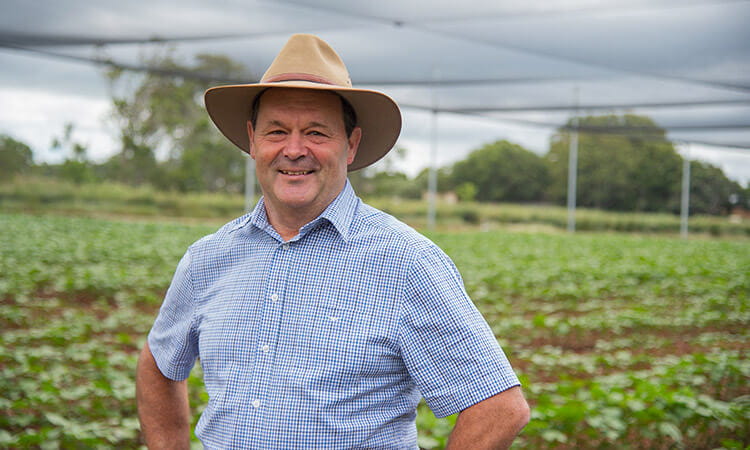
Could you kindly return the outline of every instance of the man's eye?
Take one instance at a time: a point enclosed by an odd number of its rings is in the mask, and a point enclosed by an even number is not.
[[[272,130],[267,134],[272,135],[281,135],[286,133],[282,130]]]
[[[324,134],[319,131],[317,131],[313,130],[308,133],[309,135],[318,136],[325,136],[325,134]]]

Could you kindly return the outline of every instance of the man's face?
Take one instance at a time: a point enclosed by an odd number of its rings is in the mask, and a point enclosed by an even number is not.
[[[248,121],[248,131],[250,142],[250,153],[256,163],[256,174],[271,213],[298,214],[311,219],[321,213],[335,198],[343,188],[346,180],[348,166],[354,159],[361,135],[361,129],[355,127],[350,138],[346,136],[342,113],[341,100],[333,93],[322,91],[273,88],[264,93],[261,97],[255,129]]]

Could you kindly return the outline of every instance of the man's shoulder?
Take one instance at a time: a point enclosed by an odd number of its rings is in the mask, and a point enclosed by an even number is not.
[[[224,250],[231,246],[235,232],[247,224],[248,219],[248,215],[244,215],[233,220],[223,225],[213,233],[204,236],[193,243],[190,247],[190,251],[195,255],[201,255],[205,256],[214,253],[219,250]]]
[[[430,249],[438,247],[433,242],[410,226],[388,213],[362,202],[358,212],[352,224],[352,238],[370,241],[379,245],[396,248],[403,252],[418,254]]]

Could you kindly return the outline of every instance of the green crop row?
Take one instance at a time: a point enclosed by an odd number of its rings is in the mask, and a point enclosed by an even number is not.
[[[665,360],[648,370],[626,372],[583,380],[563,376],[554,382],[536,383],[523,377],[529,387],[526,394],[534,401],[531,422],[514,445],[518,448],[712,448],[718,435],[728,445],[747,441],[750,412],[750,395],[737,395],[743,390],[750,375],[750,362],[734,353],[719,353],[709,355],[690,355],[670,361]],[[422,436],[420,444],[427,447],[439,447],[444,445],[456,417],[437,420],[425,409],[420,416],[420,425],[431,433]],[[728,401],[721,398],[728,396],[733,397]],[[712,395],[706,395],[707,388]]]
[[[638,448],[682,448],[688,443],[690,448],[710,448],[712,435],[721,434],[732,436],[746,435],[750,413],[750,395],[740,395],[750,374],[750,362],[739,357],[738,352],[719,352],[708,355],[698,354],[664,360],[647,370],[619,373],[587,380],[563,378],[553,383],[531,384],[531,392],[536,401],[529,430],[529,435],[539,434],[533,438],[522,440],[533,448],[554,447],[554,443],[582,442],[584,437],[591,444],[600,446],[609,442],[623,442],[622,448],[628,448],[627,442]]]

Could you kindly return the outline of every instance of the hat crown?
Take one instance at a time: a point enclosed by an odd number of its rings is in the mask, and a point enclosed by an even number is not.
[[[307,81],[344,87],[351,87],[352,85],[347,68],[337,53],[324,41],[316,36],[309,34],[294,34],[287,42],[272,63],[261,79],[261,83],[268,83],[288,81]]]

